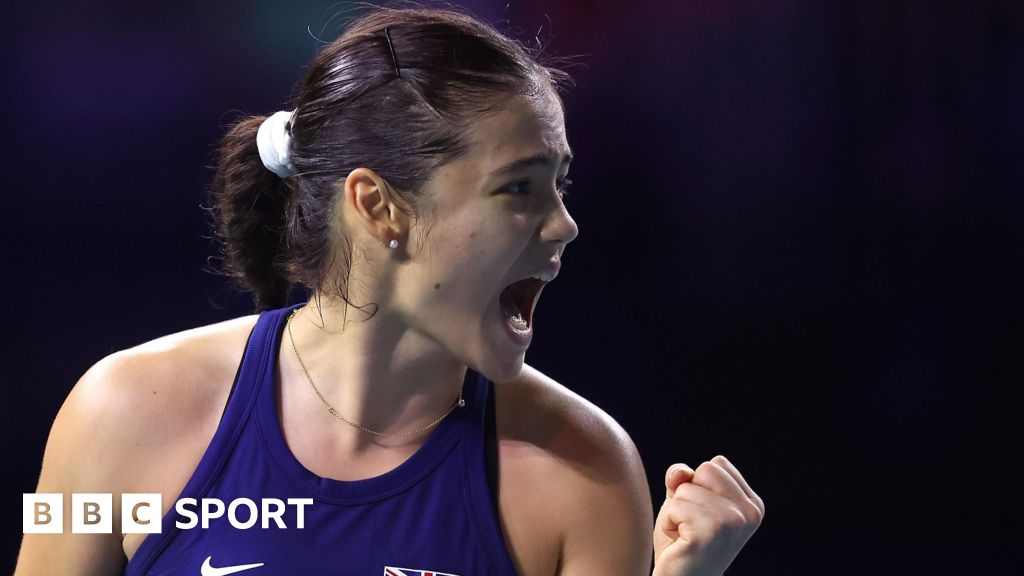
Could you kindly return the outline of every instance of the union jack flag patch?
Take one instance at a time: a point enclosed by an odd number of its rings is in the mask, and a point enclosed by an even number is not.
[[[458,576],[458,575],[428,570],[401,568],[386,566],[384,570],[384,576]]]

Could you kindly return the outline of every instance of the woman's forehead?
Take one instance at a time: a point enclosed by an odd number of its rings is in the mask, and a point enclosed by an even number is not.
[[[565,156],[571,155],[566,136],[562,107],[557,98],[547,94],[530,97],[518,96],[511,98],[496,112],[488,115],[473,125],[469,132],[467,153],[458,164],[477,173],[477,177],[486,177],[514,162],[536,156],[549,156],[558,166]]]
[[[466,133],[466,152],[454,161],[434,171],[427,186],[436,206],[460,203],[467,197],[476,195],[480,190],[495,189],[507,183],[510,178],[525,172],[528,166],[553,165],[558,170],[571,159],[571,151],[567,142],[561,105],[556,97],[549,98],[518,96],[508,99],[503,106],[475,122]]]

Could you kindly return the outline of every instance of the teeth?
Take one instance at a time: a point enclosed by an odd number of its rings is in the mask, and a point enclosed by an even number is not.
[[[510,317],[511,322],[514,328],[518,330],[525,331],[529,328],[527,321],[522,317],[521,313],[516,313]]]
[[[555,278],[556,274],[552,272],[543,272],[530,277],[539,280],[546,282],[550,282]]]

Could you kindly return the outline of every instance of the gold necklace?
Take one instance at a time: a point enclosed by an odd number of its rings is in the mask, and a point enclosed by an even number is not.
[[[455,408],[465,406],[461,387],[459,397],[447,411],[431,423],[415,430],[398,433],[391,433],[375,431],[345,418],[341,413],[328,402],[315,385],[296,347],[291,329],[291,321],[298,311],[296,308],[289,316],[286,324],[291,344],[297,359],[306,377],[314,391],[328,412],[344,422],[358,429],[380,437],[406,437],[420,433],[437,425],[453,412]]]

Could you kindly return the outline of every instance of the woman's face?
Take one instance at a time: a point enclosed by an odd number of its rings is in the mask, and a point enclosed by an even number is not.
[[[579,230],[563,204],[560,188],[564,187],[571,154],[566,137],[562,107],[552,94],[514,98],[499,111],[473,124],[467,153],[458,160],[437,170],[426,186],[417,224],[410,228],[408,242],[409,257],[396,271],[395,302],[413,329],[429,337],[480,372],[497,381],[509,380],[519,374],[533,331],[532,320],[534,304],[545,281],[525,280],[532,276],[549,281],[559,268],[564,247],[575,238]]]

